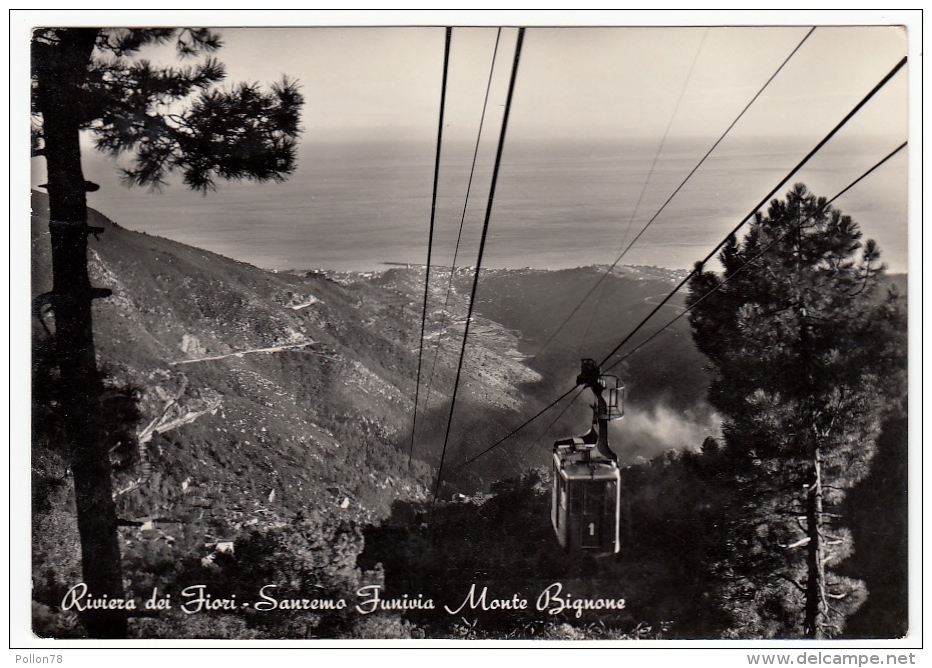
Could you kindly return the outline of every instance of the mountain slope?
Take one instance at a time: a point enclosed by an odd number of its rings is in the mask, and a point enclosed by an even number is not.
[[[351,597],[361,584],[381,584],[397,594],[461,591],[478,578],[530,592],[555,577],[583,590],[611,587],[632,597],[631,613],[615,620],[612,634],[644,621],[677,620],[679,635],[714,633],[715,623],[701,621],[701,564],[681,569],[678,542],[690,530],[698,544],[715,518],[700,486],[690,482],[703,455],[653,457],[666,449],[694,450],[716,426],[704,402],[706,374],[683,317],[616,369],[629,388],[627,417],[612,433],[613,445],[624,463],[654,457],[649,465],[626,468],[626,490],[635,509],[627,527],[625,554],[600,566],[563,559],[551,536],[546,482],[534,470],[545,461],[554,437],[580,433],[589,425],[588,400],[580,401],[547,431],[555,410],[467,468],[461,462],[495,442],[568,388],[575,381],[580,356],[604,357],[683,276],[663,269],[623,267],[611,272],[560,334],[555,330],[605,271],[600,267],[556,271],[494,270],[482,273],[446,455],[441,498],[493,488],[492,494],[436,505],[429,502],[444,440],[474,270],[457,268],[448,297],[449,269],[432,268],[413,463],[408,463],[421,325],[424,268],[409,267],[364,274],[265,271],[200,249],[124,229],[93,210],[90,223],[106,229],[100,240],[90,239],[89,263],[94,285],[113,289],[113,296],[94,303],[95,337],[108,391],[106,407],[128,592],[136,597],[202,583],[216,593],[252,597],[267,582],[301,595]],[[34,629],[58,637],[81,634],[73,618],[59,610],[64,592],[81,577],[67,453],[56,447],[55,377],[51,356],[53,317],[34,318],[33,549]],[[138,637],[381,637],[410,634],[410,622],[443,637],[458,620],[395,614],[380,619],[313,614],[257,618],[247,613],[187,616],[177,612],[134,622]],[[46,198],[34,194],[32,294],[50,290]],[[493,633],[553,632],[544,622],[505,616]],[[623,353],[683,310],[677,296]],[[852,572],[884,562],[863,545]],[[523,472],[516,482],[494,483]]]
[[[342,470],[366,458],[355,446],[371,437],[389,444],[402,425],[410,404],[410,340],[406,340],[405,305],[385,305],[397,313],[390,337],[361,321],[356,307],[368,298],[364,286],[348,290],[319,277],[302,278],[274,274],[171,241],[128,231],[92,211],[90,223],[106,228],[100,240],[90,240],[89,262],[93,284],[113,289],[113,298],[95,301],[95,333],[101,364],[114,379],[139,389],[143,419],[154,419],[184,384],[178,405],[196,410],[200,404],[221,401],[218,410],[151,440],[149,455],[157,470],[164,440],[183,444],[184,478],[215,485],[229,485],[228,494],[267,498],[275,489],[278,503],[292,510],[307,504],[344,500],[320,498],[322,485],[354,480]],[[47,254],[41,233],[45,210],[39,197],[35,208],[34,292],[48,290]],[[312,476],[308,464],[323,459],[328,464]],[[336,435],[337,431],[354,433],[349,441]],[[358,480],[345,493],[357,493]]]

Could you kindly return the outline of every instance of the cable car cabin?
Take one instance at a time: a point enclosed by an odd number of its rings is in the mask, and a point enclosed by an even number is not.
[[[620,550],[619,528],[620,506],[620,473],[616,462],[590,458],[588,452],[572,452],[555,448],[553,459],[553,481],[552,522],[560,545],[569,550],[585,550],[600,553],[614,553]]]
[[[612,554],[620,551],[620,471],[617,464],[617,457],[608,446],[608,421],[622,417],[622,410],[618,403],[621,392],[617,377],[601,375],[595,361],[583,360],[583,371],[577,379],[578,383],[589,387],[597,397],[593,408],[593,422],[591,430],[585,436],[558,440],[553,445],[553,473],[551,518],[558,541],[566,550],[581,550],[596,554]]]

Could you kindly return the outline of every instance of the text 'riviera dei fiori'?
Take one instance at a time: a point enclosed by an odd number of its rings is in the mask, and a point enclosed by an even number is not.
[[[86,583],[79,583],[68,590],[62,601],[62,609],[80,612],[90,610],[137,610],[160,611],[174,609],[175,605],[186,614],[219,611],[254,610],[258,612],[312,610],[346,610],[351,604],[344,598],[310,598],[281,596],[278,585],[268,584],[259,589],[257,600],[251,602],[238,600],[235,594],[225,597],[217,597],[208,592],[206,585],[191,585],[181,591],[177,601],[173,602],[171,594],[160,596],[157,586],[146,599],[96,597],[89,592]],[[579,618],[584,611],[617,611],[625,608],[625,598],[587,598],[575,597],[565,589],[562,583],[556,581],[541,591],[534,602],[534,609],[552,615],[567,613]],[[382,585],[366,585],[356,591],[357,600],[353,608],[357,613],[365,615],[381,611],[436,610],[438,606],[432,598],[425,598],[423,594],[412,595],[404,594],[400,597],[382,597]],[[531,609],[530,600],[518,594],[502,597],[493,597],[486,586],[479,587],[474,582],[457,606],[443,605],[443,610],[449,615],[459,615],[465,610],[499,611]]]

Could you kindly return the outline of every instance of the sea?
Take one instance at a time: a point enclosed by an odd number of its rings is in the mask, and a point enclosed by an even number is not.
[[[747,139],[724,142],[696,169],[713,142],[707,139],[670,142],[641,139],[588,140],[550,139],[505,143],[493,198],[489,199],[496,146],[495,138],[477,143],[445,143],[439,164],[436,199],[433,192],[436,144],[424,141],[318,141],[300,146],[297,169],[284,183],[219,183],[216,191],[203,194],[188,191],[176,180],[157,192],[120,185],[117,164],[91,150],[85,150],[84,175],[102,187],[88,196],[89,204],[126,228],[174,239],[270,270],[376,271],[400,265],[440,265],[475,266],[483,230],[487,226],[481,266],[493,268],[563,268],[613,263],[684,269],[705,258],[725,236],[756,209],[809,150],[804,141]],[[866,238],[877,240],[890,271],[907,272],[907,180],[905,155],[898,155],[842,196],[835,205],[858,221]],[[832,198],[893,148],[861,140],[830,145],[775,193],[779,198],[796,182],[804,182],[815,194]],[[41,161],[34,162],[33,185],[44,179]]]

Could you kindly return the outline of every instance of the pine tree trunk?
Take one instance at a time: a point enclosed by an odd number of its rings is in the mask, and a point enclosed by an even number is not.
[[[124,594],[116,512],[112,494],[111,470],[107,445],[99,423],[101,384],[97,369],[92,322],[92,289],[88,275],[86,186],[81,166],[80,143],[80,92],[74,83],[82,80],[94,44],[95,30],[73,30],[63,35],[59,59],[43,70],[49,79],[38,79],[40,107],[43,118],[44,155],[47,162],[53,283],[52,298],[55,320],[55,345],[60,384],[59,395],[65,444],[72,456],[77,520],[81,543],[83,580],[88,587],[89,600],[123,599]],[[90,636],[97,638],[126,638],[126,614],[120,611],[87,610],[82,620]]]
[[[821,539],[822,503],[821,457],[820,448],[816,445],[813,456],[813,464],[812,479],[807,491],[806,513],[807,517],[807,533],[809,540],[807,547],[807,574],[804,631],[805,636],[812,639],[821,639],[823,635],[823,624],[824,586],[825,580],[823,554],[823,548]]]

